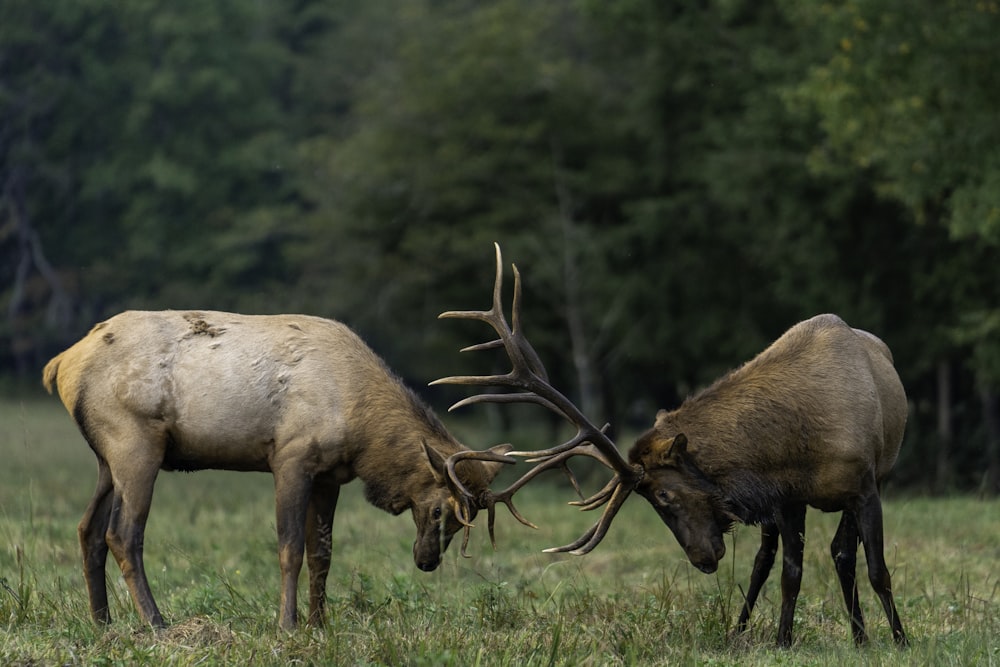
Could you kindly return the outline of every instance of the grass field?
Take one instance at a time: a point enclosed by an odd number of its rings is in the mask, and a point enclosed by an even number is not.
[[[393,517],[366,504],[356,483],[344,489],[334,526],[334,561],[328,588],[329,626],[287,634],[277,631],[278,577],[271,480],[268,475],[210,472],[160,475],[146,538],[146,564],[153,590],[170,627],[157,633],[140,625],[116,565],[108,565],[114,624],[104,629],[90,622],[75,530],[97,476],[92,454],[57,401],[0,402],[0,665],[222,664],[599,665],[776,665],[1000,665],[1000,502],[965,498],[933,499],[892,496],[885,501],[886,545],[899,610],[912,645],[902,652],[893,647],[885,618],[861,571],[862,600],[872,641],[862,649],[853,648],[828,548],[838,516],[809,512],[805,568],[791,650],[774,649],[779,597],[777,570],[758,604],[748,636],[730,639],[757,544],[757,530],[743,527],[731,536],[720,572],[705,576],[690,566],[671,535],[642,499],[631,499],[602,544],[586,557],[543,555],[541,549],[571,541],[597,518],[564,505],[572,493],[560,483],[525,489],[518,507],[542,529],[533,532],[506,516],[498,517],[498,552],[490,548],[484,525],[476,526],[468,560],[460,557],[455,543],[437,572],[423,574],[411,562],[411,544],[416,532],[408,515]]]

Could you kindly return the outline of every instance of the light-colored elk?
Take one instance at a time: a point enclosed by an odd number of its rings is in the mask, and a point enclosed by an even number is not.
[[[472,461],[447,471],[446,458],[466,448],[451,436],[430,409],[398,379],[359,337],[339,322],[301,315],[250,316],[217,312],[126,312],[96,325],[83,339],[51,360],[44,369],[43,382],[50,393],[54,387],[99,461],[97,488],[78,529],[92,614],[97,622],[111,622],[104,569],[109,548],[118,563],[142,620],[156,627],[165,623],[150,590],[143,566],[143,536],[157,474],[161,470],[215,469],[271,472],[274,478],[281,587],[279,623],[286,630],[296,626],[297,582],[305,551],[309,570],[309,623],[324,622],[326,581],[331,561],[331,528],[341,485],[359,477],[371,504],[396,515],[410,509],[418,532],[412,555],[420,570],[435,570],[454,533],[471,519],[479,507],[454,488],[452,476],[477,497],[489,497],[488,486],[501,466],[497,463]],[[505,447],[492,450],[499,457]]]
[[[633,489],[648,500],[674,534],[696,568],[713,573],[725,551],[723,535],[736,521],[762,525],[762,541],[738,626],[742,631],[773,563],[779,534],[783,544],[782,606],[778,644],[790,644],[792,618],[801,578],[805,506],[844,513],[831,549],[857,644],[866,640],[855,578],[858,541],[864,544],[870,580],[885,609],[897,644],[907,643],[896,609],[884,556],[879,485],[896,460],[906,420],[906,399],[886,345],[872,334],[852,328],[834,315],[820,315],[797,325],[756,358],[669,414],[661,410],[653,429],[641,436],[625,460],[613,442],[554,387],[520,327],[521,282],[516,266],[512,326],[507,324],[501,304],[502,262],[498,245],[492,309],[442,313],[441,317],[486,321],[498,333],[500,339],[465,349],[505,348],[514,368],[506,375],[449,377],[437,382],[507,388],[515,392],[473,395],[451,407],[478,402],[534,402],[545,406],[578,426],[578,435],[558,447],[538,452],[460,452],[450,457],[447,466],[457,489],[463,489],[454,464],[468,458],[509,463],[513,457],[530,459],[536,465],[506,490],[490,498],[502,499],[521,522],[528,523],[512,506],[512,494],[540,473],[553,467],[568,470],[567,461],[578,454],[596,458],[616,472],[612,480],[594,496],[574,503],[586,510],[606,506],[600,520],[576,542],[546,551],[584,554],[596,547]],[[471,490],[464,491],[468,506],[475,506],[480,497]]]

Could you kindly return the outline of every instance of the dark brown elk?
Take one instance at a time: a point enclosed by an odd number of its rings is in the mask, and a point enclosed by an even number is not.
[[[516,268],[511,326],[507,324],[501,304],[502,260],[497,245],[493,305],[489,311],[451,311],[440,317],[481,320],[494,328],[500,339],[465,349],[504,348],[514,368],[505,375],[449,377],[436,382],[506,388],[513,392],[474,395],[451,407],[480,402],[531,402],[543,405],[578,427],[577,435],[558,447],[538,452],[460,452],[449,458],[448,467],[456,488],[463,491],[468,505],[489,508],[492,534],[493,500],[503,500],[519,520],[530,525],[511,505],[512,494],[541,472],[558,467],[570,472],[565,463],[576,454],[594,457],[616,472],[612,480],[592,497],[573,503],[587,510],[606,506],[600,520],[574,543],[546,551],[587,554],[603,539],[620,507],[634,489],[650,502],[684,548],[691,562],[704,572],[714,572],[725,552],[723,534],[737,522],[762,525],[762,539],[738,628],[743,630],[772,565],[780,536],[783,546],[782,604],[778,640],[783,645],[790,644],[792,619],[801,577],[805,509],[808,504],[822,510],[844,512],[831,548],[857,644],[866,640],[855,577],[857,546],[864,543],[870,580],[885,609],[897,644],[907,643],[894,603],[889,573],[885,563],[879,485],[896,460],[906,420],[906,398],[887,347],[874,335],[850,327],[834,315],[820,315],[797,325],[756,358],[672,412],[659,412],[654,428],[639,438],[626,460],[602,429],[597,428],[549,382],[544,368],[520,327],[521,280]],[[463,489],[454,464],[469,459],[510,463],[515,456],[537,464],[506,490],[488,497]]]
[[[888,347],[873,334],[850,327],[835,315],[819,315],[794,326],[754,359],[725,376],[671,412],[659,411],[653,427],[638,439],[628,458],[646,472],[636,491],[648,499],[675,536],[693,565],[705,572],[714,572],[725,551],[723,535],[736,522],[761,525],[761,541],[737,630],[744,630],[761,588],[773,564],[780,536],[783,556],[782,600],[777,643],[791,644],[793,615],[801,580],[806,506],[843,514],[830,548],[857,643],[867,641],[855,577],[858,542],[864,544],[869,579],[888,617],[894,640],[901,645],[907,642],[894,602],[890,576],[884,557],[882,511],[879,486],[897,459],[907,416],[907,402]]]
[[[309,623],[324,622],[326,581],[332,557],[331,529],[341,484],[361,478],[369,502],[395,515],[410,509],[418,532],[412,551],[416,566],[425,571],[435,570],[454,533],[469,522],[479,507],[454,486],[453,477],[478,497],[490,497],[486,490],[501,466],[491,462],[469,462],[448,472],[446,458],[465,450],[432,413],[347,326],[334,321],[301,315],[249,316],[217,312],[126,312],[95,326],[87,336],[46,364],[42,380],[50,393],[54,387],[99,461],[97,487],[78,529],[92,616],[99,623],[111,622],[104,569],[109,547],[120,568],[142,620],[155,627],[165,625],[144,573],[142,540],[158,471],[216,469],[271,472],[274,478],[281,587],[279,624],[289,630],[297,624],[297,582],[305,552],[309,571]],[[505,448],[493,448],[497,458]]]

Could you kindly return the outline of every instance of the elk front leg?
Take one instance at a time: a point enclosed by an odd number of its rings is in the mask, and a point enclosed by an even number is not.
[[[772,568],[776,555],[778,545],[779,533],[778,527],[774,524],[763,524],[761,528],[761,543],[755,558],[748,589],[743,608],[739,617],[736,630],[738,634],[746,631],[749,619],[758,597],[759,593],[767,579]]]
[[[281,583],[279,618],[279,627],[290,632],[297,626],[297,586],[302,564],[305,545],[305,530],[307,510],[313,481],[296,465],[290,463],[274,472],[276,501],[276,517]]]
[[[859,540],[857,521],[853,512],[845,510],[842,514],[841,519],[831,545],[831,554],[839,580],[846,607],[849,615],[853,640],[856,645],[864,644],[867,640],[863,615],[860,605],[859,596],[856,580],[856,559]]]
[[[331,561],[332,549],[332,525],[340,490],[339,484],[317,478],[314,483],[306,519],[306,548],[309,576],[309,610],[308,623],[315,627],[322,626],[325,622],[326,592],[326,583]]]
[[[877,491],[870,494],[862,501],[858,514],[858,524],[865,551],[869,580],[885,611],[891,628],[894,641],[900,646],[906,646],[907,640],[894,601],[891,584],[891,578],[884,555],[882,508]]]
[[[81,547],[85,579],[92,617],[96,623],[109,624],[111,620],[107,592],[106,572],[105,568],[108,550],[106,534],[109,526],[111,511],[113,486],[110,470],[103,458],[98,457],[98,478],[95,492],[78,527],[78,536]]]
[[[792,628],[797,597],[801,586],[806,506],[802,504],[791,504],[782,508],[778,524],[781,536],[783,560],[781,580],[782,600],[777,643],[784,648],[792,644]]]

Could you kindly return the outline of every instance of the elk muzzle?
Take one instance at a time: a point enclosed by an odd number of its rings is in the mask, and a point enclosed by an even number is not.
[[[443,545],[438,542],[436,534],[432,539],[422,539],[418,537],[413,546],[413,555],[415,565],[421,570],[427,572],[433,571],[440,565],[442,553],[450,541],[450,537],[445,538],[441,541]]]
[[[682,540],[680,534],[675,534],[684,549],[687,556],[692,565],[702,572],[708,574],[714,573],[718,568],[719,563],[726,553],[725,543],[721,535],[702,535],[694,536],[688,531],[674,531],[687,533]]]
[[[438,553],[432,555],[422,554],[418,552],[418,543],[414,543],[414,560],[417,567],[421,570],[427,572],[433,571],[440,565],[440,554]]]
[[[421,570],[427,572],[434,571],[441,563],[442,555],[447,549],[451,542],[455,532],[445,528],[444,521],[435,519],[422,527],[418,526],[418,534],[413,546],[414,564]]]

